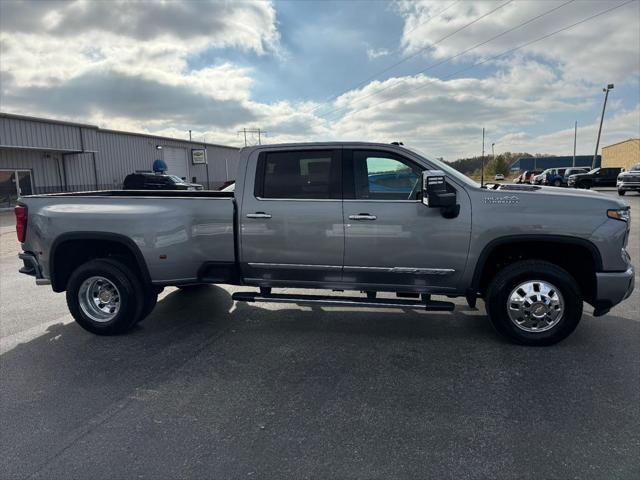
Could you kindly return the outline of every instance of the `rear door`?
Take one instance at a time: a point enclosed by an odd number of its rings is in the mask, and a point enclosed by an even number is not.
[[[277,285],[281,283],[290,285],[318,282],[328,285],[335,285],[340,282],[344,250],[344,231],[342,211],[341,172],[341,149],[302,149],[294,151],[282,151],[272,150],[261,152],[256,159],[250,159],[247,171],[256,171],[255,179],[247,174],[239,223],[241,227],[241,259],[244,277],[247,282],[262,285]]]
[[[426,207],[416,196],[420,188],[422,166],[393,152],[373,150],[345,150],[343,156],[345,244],[343,281],[364,286],[369,285],[373,288],[428,292],[431,287],[443,288],[453,287],[464,270],[469,245],[471,222],[471,209],[468,195],[462,188],[448,184],[446,188],[456,191],[460,210],[458,218],[448,219],[443,217],[439,209]]]

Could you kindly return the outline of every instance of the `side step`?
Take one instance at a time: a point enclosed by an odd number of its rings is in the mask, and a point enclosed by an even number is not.
[[[399,308],[420,309],[428,311],[453,311],[455,307],[454,303],[450,302],[433,300],[421,301],[411,301],[400,299],[396,299],[356,297],[345,297],[333,296],[311,295],[265,294],[258,292],[237,292],[232,295],[232,299],[236,301],[251,302],[289,303],[302,304],[316,304],[384,308]]]

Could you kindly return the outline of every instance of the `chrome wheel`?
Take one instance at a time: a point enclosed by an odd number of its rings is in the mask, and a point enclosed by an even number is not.
[[[78,291],[78,300],[83,313],[93,320],[102,323],[111,321],[118,313],[120,308],[120,293],[115,284],[106,278],[101,276],[93,276],[86,279],[81,285]]]
[[[533,280],[522,283],[512,290],[507,301],[507,310],[510,320],[519,328],[525,331],[536,333],[547,331],[559,323],[564,314],[565,302],[559,290],[549,282],[538,280]]]

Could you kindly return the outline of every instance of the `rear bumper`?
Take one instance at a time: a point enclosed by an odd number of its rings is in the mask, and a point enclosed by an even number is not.
[[[41,285],[47,285],[51,282],[42,275],[42,269],[38,261],[36,256],[32,253],[28,252],[23,252],[18,255],[23,262],[23,267],[19,268],[19,272],[36,278],[36,284]]]
[[[635,280],[635,272],[633,266],[630,266],[625,272],[600,272],[596,273],[596,280],[597,286],[594,316],[598,316],[606,314],[611,308],[629,297],[634,290]]]

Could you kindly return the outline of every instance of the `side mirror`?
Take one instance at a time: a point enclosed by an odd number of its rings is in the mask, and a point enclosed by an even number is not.
[[[440,208],[443,215],[447,218],[453,218],[457,216],[459,212],[459,206],[457,203],[457,196],[455,192],[447,192],[446,185],[446,176],[443,171],[437,170],[428,170],[422,172],[422,200],[423,204],[430,208]]]

